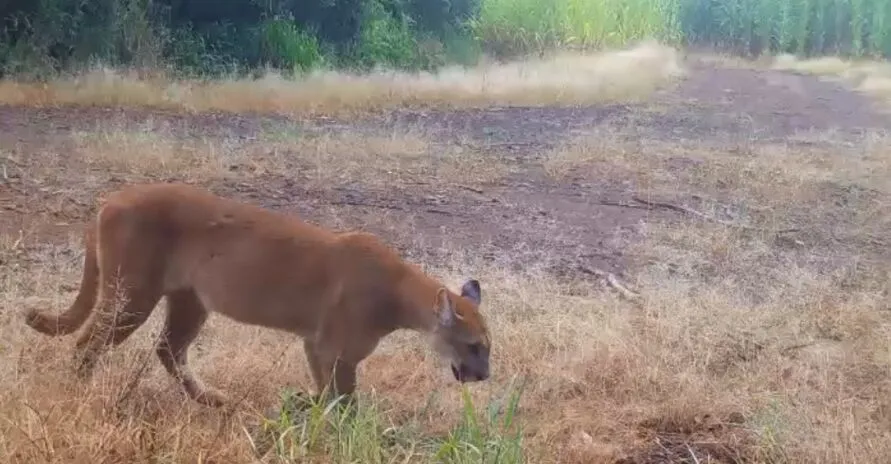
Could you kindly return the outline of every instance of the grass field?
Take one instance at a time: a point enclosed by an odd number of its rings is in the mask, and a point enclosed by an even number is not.
[[[245,79],[214,81],[173,81],[158,75],[138,75],[100,68],[86,74],[55,81],[50,85],[10,81],[0,82],[0,102],[14,105],[41,106],[64,104],[83,105],[115,105],[164,109],[191,112],[214,111],[274,113],[296,115],[327,115],[380,110],[402,107],[484,107],[496,105],[569,105],[629,100],[651,92],[655,85],[680,73],[674,62],[675,50],[653,43],[646,43],[632,50],[603,54],[564,53],[538,60],[503,64],[485,63],[475,68],[447,67],[435,73],[380,72],[369,75],[354,75],[333,71],[318,71],[296,81],[271,73],[258,80]],[[621,78],[629,71],[637,71],[641,77],[631,81]]]
[[[184,82],[103,72],[43,85],[0,82],[0,201],[0,455],[9,463],[178,462],[288,462],[879,463],[891,456],[891,321],[887,301],[891,146],[880,101],[815,77],[789,74],[782,59],[770,66],[682,57],[676,50],[648,43],[630,50],[446,71],[434,76],[318,74],[298,83],[272,77],[256,81]],[[33,306],[62,311],[74,299],[84,253],[78,234],[102,194],[129,182],[184,181],[337,229],[363,228],[377,234],[452,287],[471,276],[480,279],[493,342],[491,381],[461,387],[416,334],[394,333],[360,368],[360,407],[353,417],[322,405],[279,418],[261,434],[260,417],[281,404],[286,391],[312,388],[300,342],[291,336],[212,317],[189,354],[194,370],[237,401],[229,408],[210,410],[186,399],[152,354],[162,310],[122,346],[110,352],[92,382],[81,385],[69,372],[73,337],[47,339],[24,326],[20,312]]]

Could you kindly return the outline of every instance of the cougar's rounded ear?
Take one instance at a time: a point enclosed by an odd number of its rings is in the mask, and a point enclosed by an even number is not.
[[[462,287],[461,292],[461,296],[469,299],[478,305],[481,303],[481,290],[480,285],[478,280],[474,279],[470,279],[465,282]]]
[[[435,311],[438,317],[438,323],[444,327],[450,327],[454,325],[457,318],[453,305],[446,288],[440,288],[437,292],[435,304]]]

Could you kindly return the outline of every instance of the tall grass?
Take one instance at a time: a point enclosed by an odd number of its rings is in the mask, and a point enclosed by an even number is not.
[[[435,72],[415,73],[383,70],[371,73],[344,72],[321,70],[291,78],[272,72],[259,79],[180,80],[164,76],[143,77],[137,73],[98,68],[89,73],[38,83],[21,82],[11,79],[0,79],[0,103],[12,105],[45,106],[58,105],[148,107],[187,111],[259,112],[291,115],[298,114],[334,115],[406,107],[484,107],[492,105],[527,105],[542,106],[587,104],[639,100],[684,73],[676,49],[648,42],[633,48],[599,53],[565,53],[540,59],[478,65],[473,67],[448,66]]]
[[[891,14],[891,0],[731,0],[727,1],[705,0],[679,0],[683,3],[681,21],[684,27],[683,35],[688,42],[731,47],[737,51],[756,54],[764,51],[812,55],[836,54],[858,56],[891,56],[891,44],[888,19]]]
[[[611,47],[645,39],[657,39],[667,43],[717,47],[744,54],[756,55],[764,52],[809,55],[891,56],[891,32],[888,22],[891,17],[891,0],[557,0],[546,2],[531,0],[483,0],[479,16],[473,23],[473,31],[485,48],[497,56],[538,52],[558,48],[594,48]]]
[[[651,38],[677,39],[675,32],[679,29],[676,23],[678,9],[675,0],[560,0],[545,2],[530,0],[483,0],[478,18],[471,23],[474,33],[485,49],[497,56],[507,56],[559,48],[581,48],[586,49],[622,46],[630,42]]]

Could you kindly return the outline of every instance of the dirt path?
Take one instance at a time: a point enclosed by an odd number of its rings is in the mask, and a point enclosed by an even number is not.
[[[459,111],[396,111],[383,116],[349,122],[328,120],[294,123],[283,118],[215,114],[189,115],[158,111],[87,108],[42,110],[0,107],[0,234],[15,236],[23,230],[31,243],[61,239],[92,212],[96,195],[122,182],[66,155],[66,139],[71,131],[90,131],[113,122],[124,128],[150,124],[182,137],[253,139],[266,130],[343,131],[384,134],[409,127],[445,146],[460,144],[497,157],[514,167],[516,172],[500,181],[473,187],[433,182],[390,186],[376,189],[358,185],[336,185],[323,188],[306,187],[298,177],[274,175],[210,183],[210,187],[220,193],[253,201],[284,211],[294,211],[311,220],[338,227],[362,227],[383,235],[411,256],[446,260],[440,250],[452,243],[486,260],[503,260],[517,266],[541,265],[557,273],[577,273],[581,267],[597,267],[618,272],[625,266],[622,250],[638,236],[646,220],[676,214],[616,206],[631,196],[636,187],[622,178],[605,178],[560,184],[542,175],[539,160],[563,140],[608,126],[621,128],[643,140],[684,141],[725,146],[782,140],[800,131],[833,131],[853,137],[868,129],[891,127],[888,118],[871,109],[868,100],[831,83],[789,73],[719,68],[701,63],[691,63],[691,75],[676,88],[663,92],[647,105],[615,105],[587,108],[506,108]]]

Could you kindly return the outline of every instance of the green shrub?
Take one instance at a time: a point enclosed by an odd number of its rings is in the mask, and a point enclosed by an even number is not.
[[[410,28],[409,18],[399,13],[388,12],[378,0],[369,0],[365,5],[363,13],[363,25],[358,42],[347,57],[355,66],[361,69],[369,69],[379,65],[399,69],[409,69],[419,66],[419,52],[418,43]]]
[[[320,65],[323,59],[318,40],[315,36],[299,29],[295,23],[291,20],[280,19],[276,18],[265,22],[262,26],[261,60],[276,68],[293,72],[310,70]]]
[[[605,47],[623,46],[631,42],[653,37],[665,39],[675,39],[676,5],[672,0],[558,0],[550,2],[543,2],[532,0],[484,0],[478,18],[472,22],[474,34],[487,50],[499,57],[510,57],[562,48],[593,49]]]

